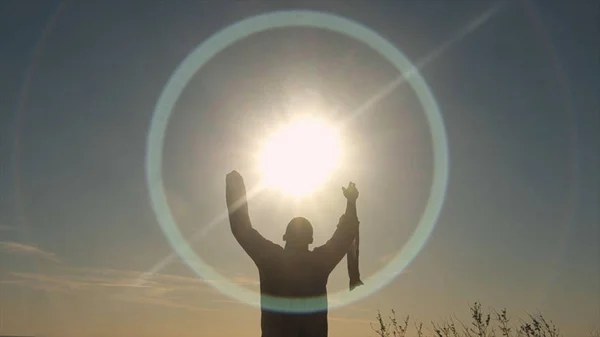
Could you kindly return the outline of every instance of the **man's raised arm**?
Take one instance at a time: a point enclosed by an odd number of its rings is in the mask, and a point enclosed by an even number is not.
[[[342,188],[347,201],[346,210],[345,214],[340,217],[340,220],[332,237],[322,246],[314,250],[322,254],[322,260],[325,268],[331,270],[337,265],[348,251],[358,234],[359,223],[357,215],[356,201],[358,197],[358,191],[356,188],[354,183],[350,182],[347,188]]]
[[[246,191],[245,185],[242,177],[237,171],[233,171],[226,176],[226,198],[231,229],[234,236],[238,242],[250,257],[258,264],[265,262],[268,258],[279,246],[266,239],[252,227],[249,215]]]

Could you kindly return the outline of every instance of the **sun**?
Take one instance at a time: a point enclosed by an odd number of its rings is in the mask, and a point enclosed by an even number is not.
[[[339,132],[335,127],[324,121],[314,118],[308,117],[306,118],[299,118],[282,126],[266,139],[262,150],[259,156],[259,164],[264,184],[268,187],[277,189],[294,197],[300,197],[310,195],[327,181],[338,167],[341,155],[341,148]]]

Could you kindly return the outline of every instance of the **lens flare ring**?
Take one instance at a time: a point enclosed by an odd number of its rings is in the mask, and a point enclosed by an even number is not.
[[[155,107],[147,140],[146,175],[152,206],[162,230],[175,251],[188,265],[195,272],[223,294],[242,302],[259,307],[274,311],[299,313],[320,311],[327,307],[327,299],[323,297],[300,299],[293,299],[262,296],[260,302],[256,293],[237,284],[226,278],[202,260],[188,244],[181,234],[171,213],[164,191],[162,176],[162,155],[165,131],[173,109],[180,95],[196,72],[217,54],[232,44],[254,34],[272,29],[298,27],[324,29],[342,34],[366,44],[395,66],[402,75],[408,79],[425,111],[433,141],[434,167],[433,180],[428,201],[416,229],[397,255],[384,267],[365,281],[365,285],[350,292],[340,292],[329,296],[337,300],[330,308],[339,307],[356,301],[373,293],[393,280],[414,258],[424,245],[433,230],[443,204],[448,178],[448,146],[442,117],[437,104],[428,86],[416,68],[401,51],[374,31],[357,22],[332,14],[307,10],[288,10],[271,12],[250,17],[234,23],[211,36],[188,55],[171,76],[163,90]]]

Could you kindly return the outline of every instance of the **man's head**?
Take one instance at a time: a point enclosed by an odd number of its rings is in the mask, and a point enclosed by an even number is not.
[[[288,224],[283,239],[287,244],[296,246],[307,245],[311,244],[313,241],[313,229],[311,224],[306,218],[302,217],[294,217]]]

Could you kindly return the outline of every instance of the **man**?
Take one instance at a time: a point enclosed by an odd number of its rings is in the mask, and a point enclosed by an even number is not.
[[[261,321],[262,337],[326,337],[328,329],[327,318],[327,296],[326,286],[329,275],[335,267],[347,253],[357,238],[359,222],[357,217],[356,202],[359,194],[354,183],[350,182],[347,188],[342,187],[343,193],[347,200],[346,213],[340,217],[340,221],[331,239],[323,245],[311,251],[308,247],[313,241],[313,227],[307,219],[298,217],[291,220],[283,237],[285,244],[284,248],[262,237],[252,226],[249,217],[245,186],[242,176],[235,170],[226,176],[226,196],[232,233],[238,242],[258,267],[260,280],[261,302]],[[304,304],[305,312],[286,310],[286,302],[291,306]],[[354,281],[362,284],[358,275]]]

